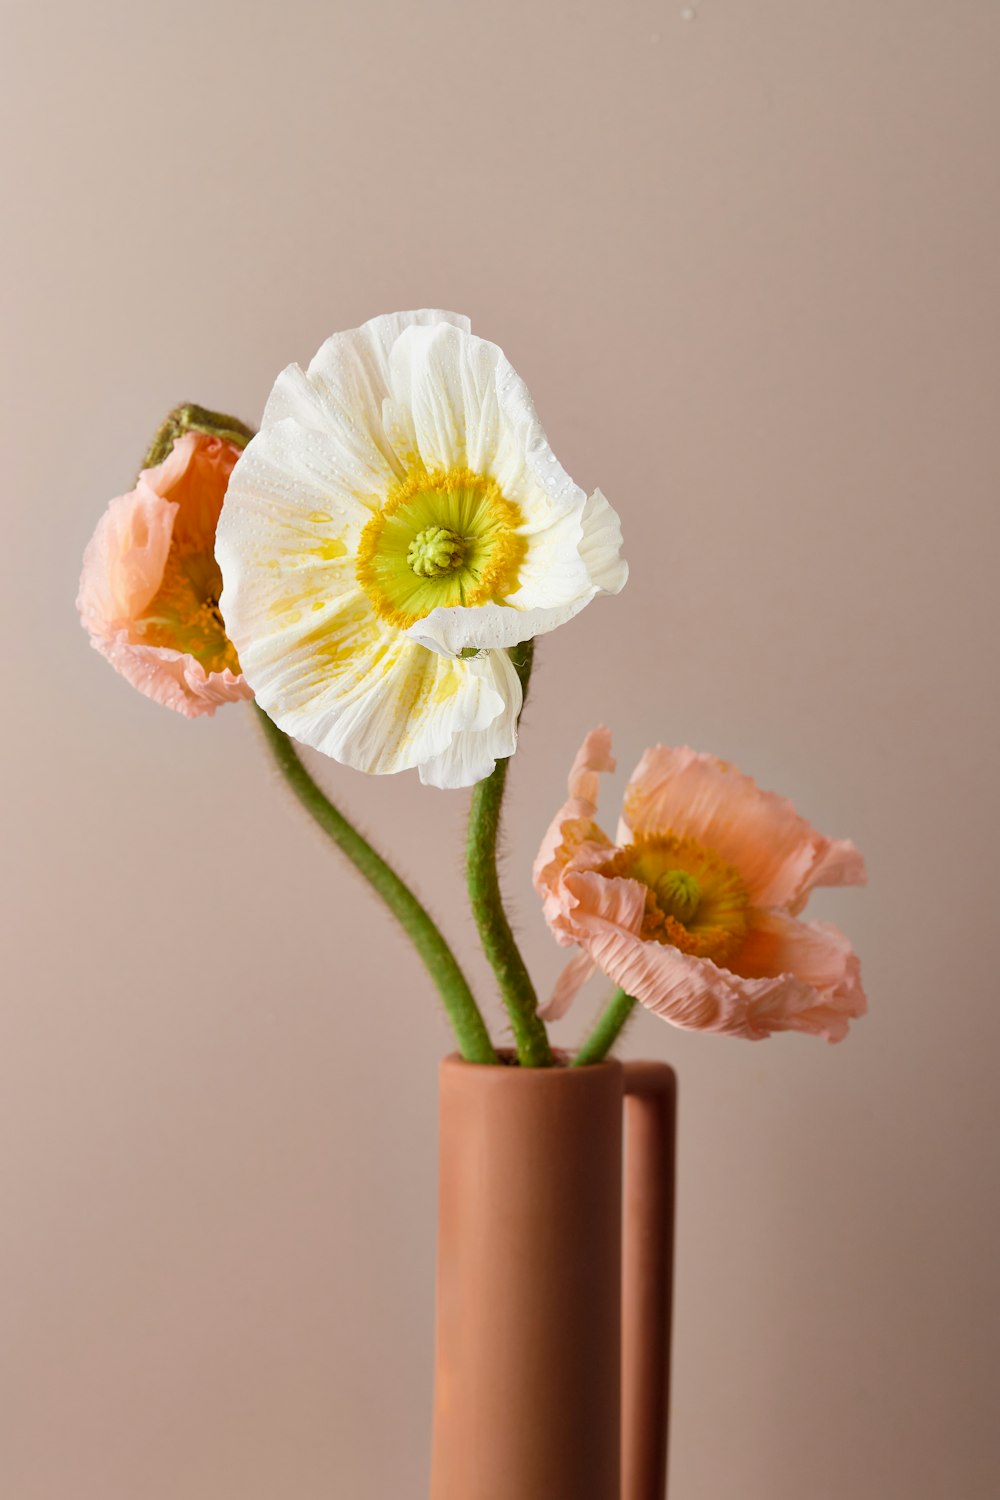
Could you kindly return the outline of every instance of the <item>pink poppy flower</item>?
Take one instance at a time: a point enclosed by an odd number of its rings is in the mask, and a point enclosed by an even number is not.
[[[220,615],[221,574],[214,555],[215,531],[230,475],[242,450],[235,445],[203,432],[188,431],[177,438],[164,461],[141,472],[132,492],[111,501],[85,551],[77,607],[95,648],[134,686],[154,700],[191,718],[213,713],[220,704],[252,697]]]
[[[813,887],[865,883],[863,859],[851,841],[827,839],[811,827],[786,799],[760,789],[753,780],[722,760],[684,748],[655,746],[645,752],[628,785],[616,844],[595,823],[599,773],[614,770],[610,731],[600,727],[588,735],[569,773],[569,798],[548,829],[532,873],[550,927],[559,943],[581,949],[568,965],[543,1013],[548,1019],[562,1015],[594,968],[599,968],[628,994],[679,1027],[760,1039],[778,1031],[797,1030],[838,1042],[867,1007],[858,959],[844,935],[831,924],[798,920]]]

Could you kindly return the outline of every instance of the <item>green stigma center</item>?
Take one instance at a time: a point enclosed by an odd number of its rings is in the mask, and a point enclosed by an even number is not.
[[[407,551],[407,563],[411,571],[420,578],[435,579],[456,571],[464,565],[468,551],[468,544],[462,536],[446,527],[432,525],[424,528],[412,539]]]
[[[695,917],[702,898],[702,888],[696,877],[683,869],[675,868],[667,871],[655,880],[654,890],[657,902],[664,914],[686,924]]]

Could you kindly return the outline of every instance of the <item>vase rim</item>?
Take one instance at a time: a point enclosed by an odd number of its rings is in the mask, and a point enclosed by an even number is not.
[[[602,1072],[611,1073],[622,1070],[622,1062],[616,1058],[608,1057],[595,1064],[589,1064],[574,1068],[569,1065],[573,1054],[565,1049],[553,1048],[553,1054],[557,1061],[554,1067],[522,1067],[517,1064],[516,1054],[513,1049],[498,1048],[497,1053],[501,1060],[501,1066],[467,1061],[457,1052],[446,1054],[441,1061],[442,1068],[487,1074],[496,1077],[513,1078],[576,1077],[593,1076]]]

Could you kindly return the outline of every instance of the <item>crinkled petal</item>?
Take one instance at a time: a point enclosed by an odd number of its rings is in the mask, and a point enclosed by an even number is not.
[[[216,536],[224,537],[240,527],[239,535],[261,533],[264,526],[293,527],[300,543],[305,546],[317,525],[333,528],[323,533],[326,537],[339,536],[354,554],[361,531],[381,502],[382,496],[376,489],[381,477],[355,465],[353,453],[340,442],[340,434],[334,427],[321,432],[303,429],[291,417],[262,431],[249,443],[231,477]]]
[[[846,1035],[849,1021],[865,1013],[867,1002],[861,987],[859,961],[842,933],[827,924],[805,924],[779,913],[755,912],[753,928],[737,960],[739,974],[640,935],[645,897],[639,882],[573,869],[562,880],[561,927],[608,977],[653,1012],[683,1029],[711,1031],[758,1040],[780,1031],[794,1030],[839,1041]]]
[[[449,750],[457,733],[483,733],[511,711],[489,662],[453,660],[425,650],[377,618],[361,590],[355,590],[316,616],[278,619],[267,632],[247,635],[240,662],[260,704],[279,727],[298,740],[353,768],[373,774],[391,774],[433,761]],[[470,758],[463,762],[472,778],[480,767]]]
[[[523,610],[488,602],[479,606],[439,606],[407,628],[407,635],[421,644],[444,655],[457,656],[467,650],[505,650],[551,630],[578,612],[578,607],[568,608],[562,620],[558,617],[561,611]]]
[[[806,923],[777,912],[755,912],[752,928],[736,962],[741,975],[747,980],[750,1025],[763,1036],[784,1029],[825,1036],[831,1042],[840,1041],[847,1033],[849,1021],[867,1013],[867,999],[861,983],[860,963],[846,936],[831,923]]]
[[[116,638],[120,630],[146,610],[162,582],[178,506],[157,494],[144,483],[132,493],[111,500],[85,550],[77,604],[83,624],[94,641]]]
[[[517,741],[517,724],[522,704],[521,681],[505,652],[491,652],[462,664],[492,686],[503,702],[503,710],[483,727],[460,730],[453,735],[450,745],[444,752],[419,764],[420,781],[446,790],[472,785],[490,775],[499,759],[507,758],[514,754]]]
[[[383,422],[396,451],[408,466],[421,462],[429,471],[468,468],[479,474],[487,473],[501,441],[502,423],[496,378],[498,362],[504,358],[498,347],[453,326],[439,324],[432,327],[411,327],[402,332],[389,354],[389,391],[383,407]]]
[[[818,884],[863,884],[865,873],[862,857],[849,841],[827,839],[802,818],[788,800],[759,788],[753,780],[728,763],[690,749],[658,745],[645,752],[626,789],[623,822],[618,841],[625,843],[635,834],[670,831],[693,838],[718,853],[739,871],[754,905],[800,911],[811,889]]]
[[[558,1020],[565,1015],[581,989],[595,971],[595,965],[589,954],[580,949],[566,964],[557,980],[549,999],[538,1008],[538,1014],[545,1022]]]
[[[406,328],[447,323],[468,332],[469,322],[464,316],[441,310],[427,309],[378,316],[357,328],[334,334],[324,342],[304,373],[296,364],[287,368],[278,379],[265,408],[261,430],[292,417],[304,428],[335,434],[358,472],[399,477],[404,467],[386,435],[382,418],[383,403],[389,392],[389,357],[393,347]]]
[[[359,595],[355,563],[359,537],[372,511],[346,488],[338,445],[324,434],[304,431],[287,419],[255,437],[233,473],[217,531],[215,553],[224,580],[220,606],[228,635],[235,645],[245,672],[252,656],[251,643],[281,628],[306,623],[307,630],[321,624],[327,613]]]
[[[150,491],[179,506],[173,529],[173,542],[211,555],[218,520],[232,472],[243,451],[238,446],[201,432],[188,432],[177,438],[170,453],[158,466],[141,471],[137,484],[137,492]]]
[[[617,764],[611,753],[612,738],[610,729],[604,725],[599,725],[588,733],[574,759],[568,778],[568,790],[570,798],[589,805],[593,814],[596,810],[599,794],[599,778],[601,774],[614,773]]]
[[[561,875],[571,861],[583,867],[605,860],[613,850],[612,844],[595,821],[600,773],[615,770],[615,762],[611,754],[611,735],[608,727],[600,726],[588,733],[573,762],[568,781],[569,797],[550,824],[533,865],[532,876],[535,888],[542,897],[546,915],[554,917],[561,898],[558,889]],[[571,942],[572,938],[564,938],[559,941]]]
[[[152,700],[189,718],[214,715],[217,708],[223,704],[251,699],[254,695],[245,678],[226,669],[222,672],[209,672],[190,654],[167,648],[147,646],[130,640],[125,630],[113,637],[93,640],[94,646],[130,684]]]
[[[588,498],[582,517],[583,534],[579,549],[593,585],[597,591],[607,594],[618,594],[628,580],[628,564],[619,556],[623,542],[620,518],[599,488]]]
[[[706,960],[692,958],[669,946],[639,936],[645,907],[645,891],[639,882],[572,870],[564,878],[564,888],[574,903],[570,919],[576,940],[597,966],[627,994],[680,1028],[752,1036],[742,982]]]

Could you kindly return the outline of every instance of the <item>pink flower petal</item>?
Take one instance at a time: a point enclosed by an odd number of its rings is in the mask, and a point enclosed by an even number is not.
[[[206,434],[188,433],[179,438],[163,463],[141,472],[133,491],[110,502],[85,550],[77,606],[93,645],[132,685],[152,699],[188,717],[213,714],[220,704],[253,697],[243,677],[229,670],[209,671],[191,654],[145,643],[139,622],[160,589],[172,545],[185,545],[212,554],[216,526],[229,478],[241,450]]]
[[[850,841],[826,839],[801,817],[788,800],[759,788],[753,780],[724,761],[691,750],[658,745],[645,752],[626,790],[620,842],[635,834],[671,832],[693,838],[717,852],[740,872],[754,905],[799,911],[815,885],[861,884],[866,879],[863,858]]]
[[[747,1003],[739,979],[706,960],[691,957],[670,946],[639,937],[645,905],[643,886],[637,882],[618,878],[609,879],[592,872],[570,873],[563,882],[576,900],[571,917],[576,940],[595,964],[628,994],[678,1027],[748,1036]]]
[[[604,773],[613,773],[616,768],[616,762],[611,753],[611,730],[606,726],[601,725],[589,732],[575,758],[568,779],[569,798],[589,803],[591,816],[595,813],[599,794],[599,774]]]
[[[229,479],[241,452],[236,446],[203,433],[189,432],[178,438],[166,459],[159,465],[141,472],[136,489],[146,488],[180,506],[175,527],[175,540],[211,553],[214,549],[215,535]]]
[[[568,780],[569,797],[550,824],[535,860],[532,874],[535,887],[544,900],[558,880],[560,873],[570,861],[589,863],[606,858],[614,846],[594,820],[599,790],[599,773],[615,770],[615,762],[611,755],[611,734],[607,727],[601,726],[589,732],[574,760]]]
[[[144,487],[111,501],[85,550],[77,604],[83,624],[93,638],[111,639],[146,609],[160,587],[170,546],[177,506]]]
[[[562,971],[547,1002],[538,1008],[538,1014],[545,1021],[559,1020],[567,1011],[582,987],[589,980],[595,969],[595,964],[588,954],[581,950],[571,958]]]
[[[861,984],[860,963],[850,943],[841,931],[829,923],[805,923],[778,912],[756,912],[751,930],[737,960],[740,972],[749,982],[747,988],[750,1024],[763,1035],[782,1030],[797,1030],[839,1041],[847,1034],[848,1022],[865,1014],[869,1005]]]
[[[251,700],[254,693],[243,676],[235,674],[228,668],[221,672],[209,672],[191,655],[167,648],[144,645],[130,640],[126,630],[109,639],[94,637],[92,643],[130,684],[151,699],[189,718],[214,715],[217,708],[226,703]]]
[[[651,1010],[679,1027],[759,1039],[780,1031],[795,1030],[839,1041],[846,1035],[849,1021],[865,1013],[867,1002],[861,986],[858,960],[843,934],[826,924],[805,924],[777,913],[755,913],[755,926],[738,958],[739,974],[660,942],[641,939],[642,889],[637,882],[606,878],[594,872],[568,873],[563,884],[574,900],[564,919],[583,951],[609,978]]]

